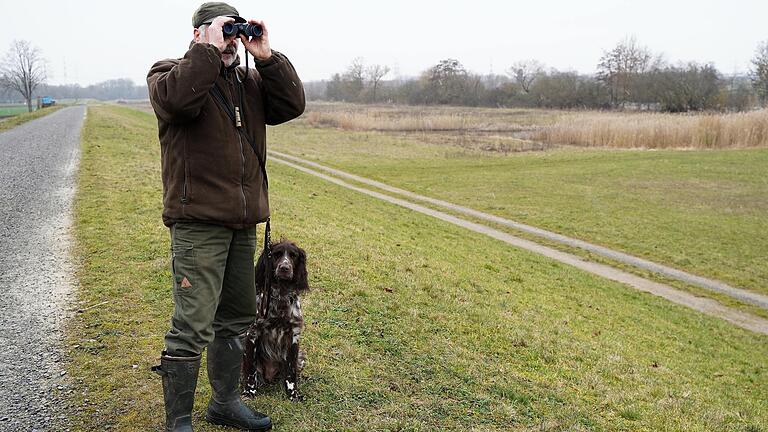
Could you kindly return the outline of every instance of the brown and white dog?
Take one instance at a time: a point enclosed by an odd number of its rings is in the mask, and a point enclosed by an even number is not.
[[[286,240],[271,245],[271,284],[268,291],[264,287],[267,268],[267,258],[263,250],[256,265],[256,286],[259,293],[259,310],[261,312],[264,300],[268,302],[267,316],[259,316],[246,333],[245,355],[241,380],[243,392],[246,396],[254,396],[259,388],[280,380],[289,398],[294,402],[302,399],[298,391],[298,377],[305,364],[304,354],[299,348],[299,340],[303,326],[303,320],[300,301],[300,294],[308,290],[306,263],[306,253],[294,243]]]

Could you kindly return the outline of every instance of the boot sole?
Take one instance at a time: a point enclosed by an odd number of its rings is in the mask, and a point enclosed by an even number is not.
[[[272,425],[271,423],[267,426],[260,428],[244,428],[240,425],[233,422],[225,418],[214,416],[206,412],[204,419],[208,422],[212,424],[224,426],[234,427],[244,431],[259,432],[268,431],[272,429]]]

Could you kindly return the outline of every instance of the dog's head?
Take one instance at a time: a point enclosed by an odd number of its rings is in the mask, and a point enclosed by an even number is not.
[[[305,251],[292,242],[287,240],[281,240],[280,242],[271,244],[271,265],[273,281],[277,282],[284,286],[288,286],[298,292],[302,292],[308,290],[308,286],[306,264],[306,255]],[[266,259],[263,253],[257,266],[257,283],[263,283],[263,278],[266,267],[264,262]]]

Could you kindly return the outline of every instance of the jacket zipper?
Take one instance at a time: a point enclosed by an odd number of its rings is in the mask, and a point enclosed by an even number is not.
[[[241,193],[243,201],[243,223],[247,222],[247,200],[244,188],[245,174],[245,166],[246,162],[245,155],[243,150],[242,135],[240,130],[235,124],[235,128],[238,136],[238,140],[240,148],[241,164],[241,180],[240,185],[241,189]],[[234,100],[235,100],[234,93],[232,89],[233,83],[230,72],[227,70],[225,73],[225,77],[229,85],[230,95],[231,99],[233,102],[232,106],[235,107]],[[233,116],[236,114],[232,112]]]

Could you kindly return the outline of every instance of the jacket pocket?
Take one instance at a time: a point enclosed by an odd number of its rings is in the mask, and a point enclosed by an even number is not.
[[[191,194],[190,187],[191,180],[189,173],[189,163],[185,158],[184,163],[184,180],[182,186],[181,196],[180,200],[183,206],[189,203]]]

